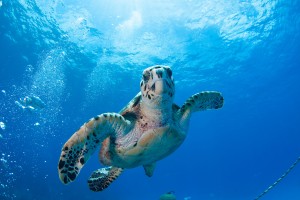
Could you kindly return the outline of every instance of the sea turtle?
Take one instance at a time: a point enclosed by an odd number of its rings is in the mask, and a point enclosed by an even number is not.
[[[159,200],[176,200],[176,197],[174,191],[169,191],[171,192],[168,192],[160,196]]]
[[[192,96],[180,107],[173,103],[175,88],[171,67],[165,66],[160,66],[156,65],[148,68],[143,71],[142,79],[140,83],[140,92],[118,113],[104,113],[91,119],[80,127],[63,146],[59,160],[58,167],[59,178],[65,185],[75,180],[81,169],[86,163],[97,148],[101,145],[99,156],[100,162],[107,167],[99,169],[93,172],[88,181],[89,188],[93,191],[101,191],[110,185],[122,172],[125,168],[133,168],[139,166],[143,166],[147,176],[151,177],[155,167],[155,163],[174,152],[183,142],[186,137],[191,116],[193,112],[211,109],[220,109],[223,105],[223,97],[219,92],[211,91],[200,92]]]

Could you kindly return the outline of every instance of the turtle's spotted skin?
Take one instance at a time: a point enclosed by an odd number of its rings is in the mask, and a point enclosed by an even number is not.
[[[219,92],[209,91],[198,93],[192,96],[180,107],[173,102],[175,91],[175,87],[171,69],[166,66],[154,66],[148,68],[143,71],[142,79],[140,85],[140,92],[118,113],[106,113],[96,116],[80,127],[63,146],[58,166],[59,177],[63,183],[67,184],[75,180],[82,168],[99,145],[101,145],[101,149],[99,153],[99,159],[102,164],[109,167],[104,168],[94,171],[88,181],[89,186],[92,191],[101,191],[110,185],[122,172],[126,168],[133,168],[139,166],[143,166],[147,176],[152,176],[154,171],[156,161],[160,160],[174,152],[183,142],[187,134],[190,117],[193,112],[211,109],[220,109],[223,105],[223,97]]]

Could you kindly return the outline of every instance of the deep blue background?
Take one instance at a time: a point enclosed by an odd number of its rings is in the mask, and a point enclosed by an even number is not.
[[[174,191],[178,200],[188,196],[193,199],[228,200],[253,199],[284,173],[300,155],[299,101],[300,97],[300,3],[296,0],[219,1],[215,0],[157,1],[126,1],[116,0],[110,1],[17,0],[2,2],[0,9],[0,121],[6,124],[5,130],[0,129],[0,199],[77,199],[152,200],[169,191]],[[142,168],[127,170],[106,190],[100,193],[94,193],[88,190],[86,180],[92,171],[100,167],[96,154],[89,161],[75,182],[67,186],[60,183],[57,172],[57,164],[62,145],[87,119],[104,112],[118,112],[138,91],[142,69],[156,64],[164,64],[172,67],[176,85],[175,102],[180,105],[192,94],[205,90],[216,90],[223,93],[225,100],[222,110],[196,113],[191,120],[190,130],[186,141],[174,154],[159,162],[152,178],[146,177]],[[263,198],[272,200],[300,200],[300,165],[296,167],[284,180]],[[31,113],[18,108],[14,102],[27,95],[38,95],[48,106],[39,112]]]

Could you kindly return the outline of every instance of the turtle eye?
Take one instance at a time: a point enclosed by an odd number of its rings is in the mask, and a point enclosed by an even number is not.
[[[144,72],[143,76],[143,80],[146,82],[148,82],[148,81],[150,78],[150,73],[151,72],[148,71]]]
[[[162,78],[163,74],[164,73],[160,70],[156,70],[156,73],[158,78]]]

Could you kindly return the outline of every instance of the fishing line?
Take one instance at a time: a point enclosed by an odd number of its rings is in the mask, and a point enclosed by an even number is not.
[[[300,157],[297,158],[297,159],[284,174],[281,174],[283,175],[279,178],[271,185],[259,195],[253,200],[257,200],[259,199],[267,193],[273,188],[288,175],[291,171],[300,161]]]

